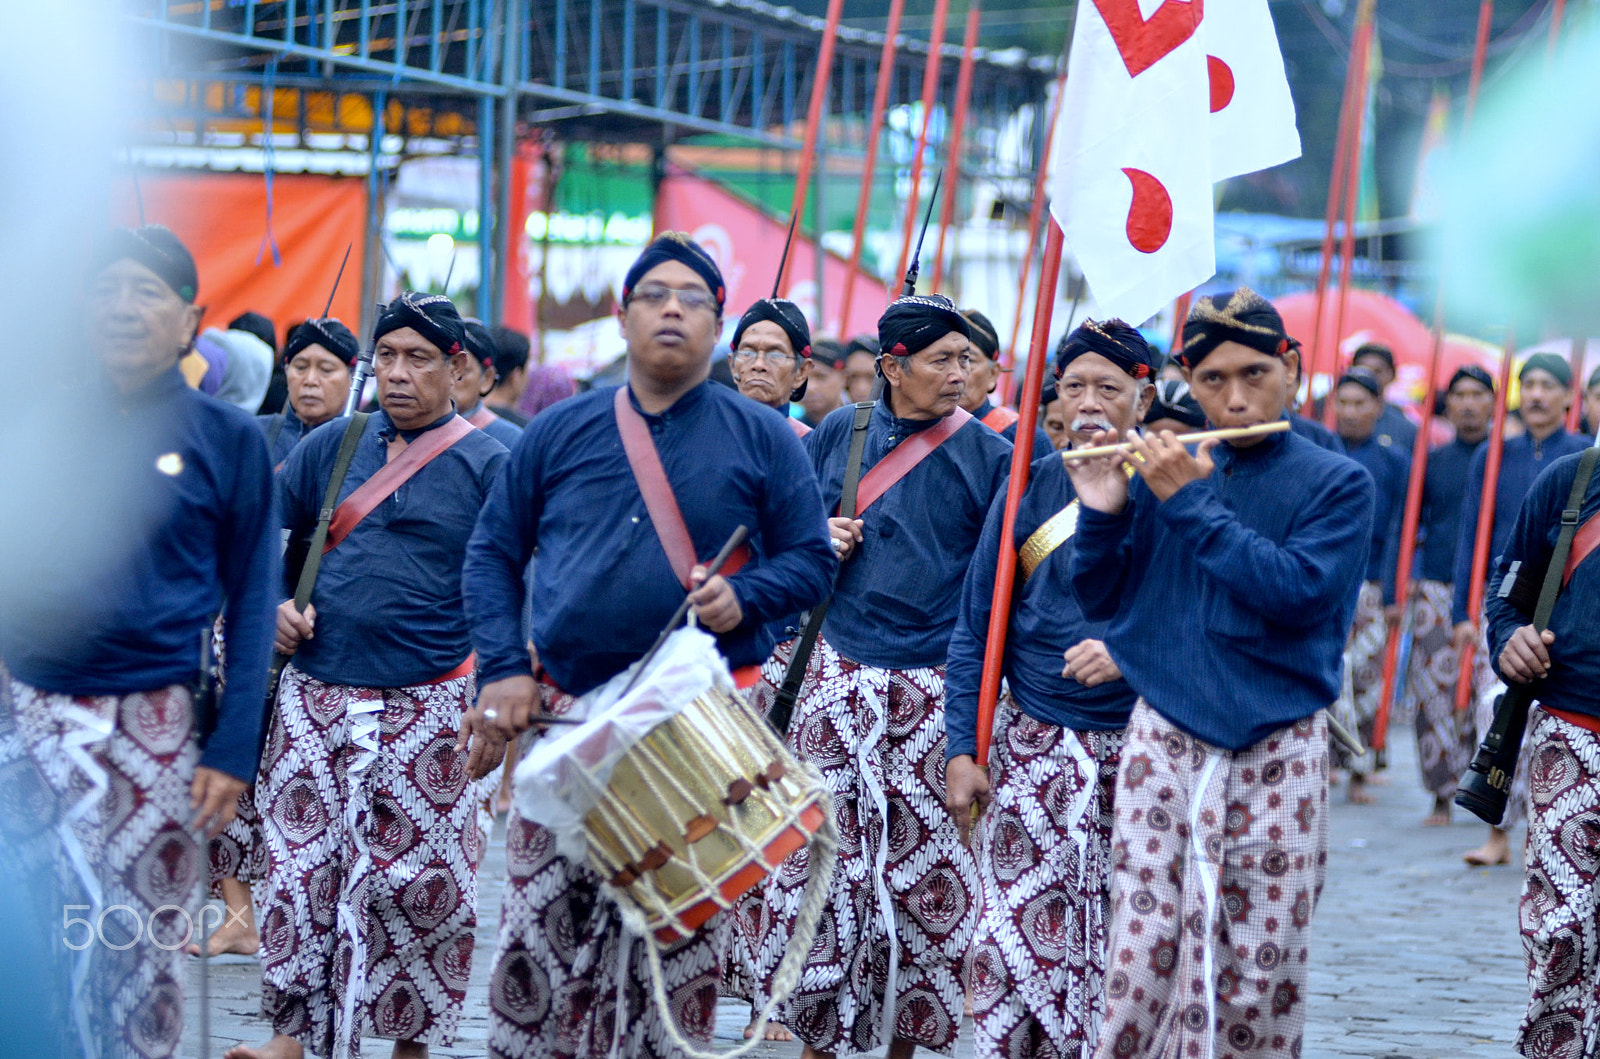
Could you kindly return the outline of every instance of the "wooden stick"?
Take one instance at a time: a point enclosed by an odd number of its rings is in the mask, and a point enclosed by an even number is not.
[[[979,5],[975,3],[968,9],[957,82],[954,114],[947,137],[947,157],[944,169],[949,179],[941,209],[941,223],[936,246],[931,291],[938,292],[943,285],[945,239],[954,222],[957,189],[960,181],[963,134],[972,88],[975,52],[981,15]]]
[[[1489,554],[1495,521],[1498,480],[1503,457],[1504,433],[1513,359],[1516,348],[1514,334],[1508,330],[1499,371],[1491,429],[1485,444],[1485,471],[1474,537],[1474,545],[1469,582],[1468,621],[1481,626],[1482,611]],[[1457,714],[1466,712],[1470,705],[1473,691],[1472,667],[1477,641],[1475,637],[1460,651],[1455,700]]]
[[[1219,440],[1263,436],[1288,430],[1292,427],[1287,419],[1247,427],[1218,429],[1177,436],[1185,445],[1213,439]],[[1096,446],[1083,449],[1063,451],[1059,454],[1064,463],[1092,457],[1114,455],[1121,452],[1126,442]]]
[[[1359,66],[1351,100],[1353,111],[1348,147],[1343,206],[1343,230],[1340,242],[1338,282],[1334,316],[1334,328],[1328,362],[1333,385],[1324,403],[1323,423],[1330,431],[1336,427],[1336,399],[1337,381],[1343,372],[1340,358],[1352,272],[1355,240],[1354,231],[1361,181],[1362,145],[1365,129],[1366,107],[1371,71],[1369,62],[1373,30],[1371,0],[1365,0],[1358,12],[1356,37],[1353,43]]]
[[[822,110],[825,104],[829,81],[831,76],[836,39],[842,7],[842,0],[830,0],[826,14],[825,26],[819,51],[808,109],[790,217],[803,219],[814,162]],[[786,277],[788,258],[780,262],[774,290],[782,289]],[[817,219],[814,253],[822,255],[821,237],[824,220],[819,215]]]
[[[865,226],[870,206],[876,159],[882,134],[882,125],[893,73],[898,31],[904,0],[891,0],[871,114],[866,132],[866,154],[853,224],[851,248],[840,304],[837,332],[840,336],[848,336],[852,333],[849,322],[857,277],[859,273]]]
[[[651,647],[642,658],[633,676],[623,690],[624,695],[633,688],[668,637],[685,617],[691,605],[690,600],[694,590],[690,589]],[[707,579],[717,576],[732,556],[733,552],[744,542],[748,532],[746,525],[738,525],[719,552],[707,567],[710,572]]]
[[[921,98],[922,120],[910,169],[910,189],[907,199],[902,246],[896,275],[904,275],[911,261],[912,233],[915,228],[915,216],[920,200],[920,188],[931,115],[936,104],[949,4],[949,0],[935,0],[928,58],[925,64]]]

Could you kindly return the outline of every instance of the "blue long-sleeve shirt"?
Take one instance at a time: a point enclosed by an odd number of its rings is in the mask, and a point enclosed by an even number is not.
[[[1458,541],[1463,499],[1473,454],[1483,443],[1454,440],[1430,450],[1425,476],[1423,498],[1419,521],[1418,560],[1413,576],[1426,580],[1450,583],[1454,576],[1454,562]]]
[[[1104,639],[1105,623],[1085,620],[1069,588],[1074,541],[1069,538],[1048,555],[1024,581],[1018,568],[1002,672],[1017,706],[1026,714],[1044,722],[1078,730],[1109,730],[1124,727],[1137,695],[1126,681],[1118,680],[1090,688],[1061,675],[1066,650],[1087,639]],[[948,758],[976,752],[977,705],[1005,507],[1004,488],[993,499],[961,589],[960,606],[947,650],[945,714]],[[1052,452],[1033,462],[1014,525],[1013,548],[1020,548],[1035,531],[1072,501],[1076,495],[1060,457]]]
[[[584,694],[642,657],[685,595],[662,548],[623,449],[613,407],[616,387],[607,387],[558,403],[532,420],[483,511],[469,546],[464,575],[482,683],[531,672],[521,626],[525,568],[534,551],[531,636],[549,678],[570,694]],[[708,563],[739,524],[748,527],[754,559],[727,578],[743,610],[742,624],[718,637],[718,646],[732,667],[761,663],[773,645],[766,623],[816,604],[826,593],[835,564],[816,481],[798,439],[780,417],[719,383],[708,382],[689,391],[660,415],[642,412],[699,558]]]
[[[1046,432],[1036,423],[1034,430],[1034,443],[1031,455],[1038,457],[1054,451],[1054,446]],[[1011,423],[1003,430],[999,432],[1004,439],[1015,445],[1017,432],[1020,425],[1020,419]],[[973,416],[981,422],[995,407],[991,400],[986,399],[984,403]]]
[[[1339,437],[1320,422],[1295,413],[1285,413],[1284,418],[1290,423],[1291,431],[1307,439],[1320,447],[1339,454],[1346,454],[1345,446]]]
[[[1418,427],[1399,407],[1385,401],[1374,431],[1378,438],[1388,438],[1388,446],[1407,454],[1412,453]]]
[[[485,497],[508,458],[505,448],[483,431],[472,430],[430,461],[358,523],[341,544],[324,555],[311,601],[316,610],[315,635],[301,644],[292,659],[296,667],[316,679],[346,686],[392,688],[427,683],[456,668],[471,652],[470,630],[462,598],[462,565],[466,547]],[[316,428],[294,449],[279,476],[283,523],[294,541],[311,535],[348,420],[341,416]],[[339,503],[386,465],[388,441],[397,435],[393,422],[380,409],[367,420],[339,494]],[[409,440],[451,421],[453,412],[418,431],[406,431]]]
[[[1534,599],[1560,533],[1560,518],[1575,480],[1580,455],[1574,452],[1555,461],[1535,479],[1521,506],[1501,555],[1496,560],[1485,597],[1491,658],[1496,664],[1507,642],[1518,627],[1529,624],[1534,616],[1503,596],[1501,589],[1513,563],[1521,562],[1534,576]],[[1592,554],[1579,565],[1557,599],[1548,628],[1555,633],[1555,642],[1548,648],[1551,660],[1549,675],[1537,682],[1536,697],[1552,707],[1600,717],[1600,554]],[[1600,471],[1595,472],[1586,488],[1579,518],[1580,526],[1600,512]]]
[[[281,468],[289,453],[308,432],[306,425],[295,413],[291,404],[287,400],[281,413],[255,416],[255,421],[268,441],[270,465],[275,469]],[[273,425],[280,420],[282,424],[274,433]]]
[[[501,443],[508,452],[515,448],[523,433],[523,429],[504,417],[494,414],[491,409],[489,418],[478,428]],[[480,402],[470,408],[458,411],[462,416],[470,419],[486,407]]]
[[[991,502],[1006,480],[1012,446],[999,435],[974,419],[965,424],[878,499],[863,515],[863,539],[842,569],[821,634],[845,657],[861,664],[887,669],[943,666],[960,599],[961,586]],[[827,513],[837,514],[842,495],[855,408],[848,407],[832,412],[804,442],[817,472]],[[871,410],[862,461],[862,477],[908,436],[934,426],[941,420],[907,420],[894,417],[883,399]]]
[[[212,716],[196,718],[203,746],[201,763],[247,781],[254,779],[264,721],[265,677],[270,657],[279,569],[278,533],[273,508],[271,468],[261,434],[247,413],[190,389],[175,368],[121,401],[121,414],[111,417],[101,451],[115,470],[106,477],[128,491],[114,523],[102,527],[113,553],[71,566],[32,587],[28,599],[15,602],[0,625],[0,653],[17,679],[49,692],[76,695],[123,695],[198,681],[203,653],[209,649],[214,618],[221,612],[227,624],[226,685]]]
[[[1139,477],[1132,480],[1128,505],[1115,516],[1083,508],[1078,522],[1072,571],[1072,591],[1087,619],[1109,621],[1104,642],[1129,684],[1163,716],[1190,735],[1226,750],[1240,750],[1332,703],[1340,692],[1342,653],[1369,550],[1374,487],[1366,469],[1292,434],[1271,436],[1246,450],[1220,445],[1212,453],[1217,466],[1210,478],[1189,483],[1161,503]]]
[[[1398,540],[1409,481],[1410,462],[1408,456],[1389,444],[1383,444],[1383,435],[1375,434],[1360,442],[1345,440],[1346,455],[1366,468],[1372,476],[1376,489],[1371,541],[1364,580],[1382,582],[1384,603],[1394,603],[1394,561],[1398,553],[1391,550],[1391,544]]]
[[[1503,550],[1522,502],[1539,473],[1563,456],[1586,448],[1589,440],[1560,428],[1541,442],[1527,434],[1505,441],[1498,480],[1488,556],[1490,568]],[[1458,534],[1454,559],[1452,621],[1458,624],[1468,620],[1471,573],[1475,539],[1480,510],[1487,457],[1487,444],[1481,444],[1473,455],[1461,504]]]

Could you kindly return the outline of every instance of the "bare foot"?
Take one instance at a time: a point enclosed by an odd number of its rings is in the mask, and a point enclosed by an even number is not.
[[[260,940],[258,932],[250,928],[225,926],[213,932],[209,939],[208,951],[210,956],[231,955],[254,956],[259,952]],[[199,944],[190,943],[185,950],[189,955],[198,957],[201,953]]]
[[[252,1047],[241,1044],[230,1049],[225,1053],[223,1059],[304,1059],[304,1050],[295,1038],[280,1034],[274,1036],[267,1044],[256,1047]]]
[[[1363,773],[1352,772],[1349,779],[1347,799],[1350,803],[1364,805],[1374,803],[1376,799],[1366,788],[1366,777]]]
[[[1510,863],[1510,848],[1508,832],[1491,826],[1488,840],[1481,846],[1464,854],[1462,859],[1471,866],[1486,866],[1505,865]]]
[[[760,1033],[763,1040],[777,1042],[786,1042],[794,1040],[792,1035],[782,1024],[775,1022],[766,1023],[763,1031],[760,1027],[758,1022],[754,1018],[743,1032],[744,1038],[748,1040]]]
[[[395,1041],[392,1054],[393,1059],[428,1059],[429,1051],[427,1044],[413,1041]]]
[[[1451,821],[1451,804],[1448,799],[1436,797],[1432,810],[1422,823],[1426,827],[1448,826]]]

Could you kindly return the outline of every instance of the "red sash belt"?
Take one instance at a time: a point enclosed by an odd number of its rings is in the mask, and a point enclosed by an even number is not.
[[[1019,413],[1007,406],[996,406],[980,421],[997,432],[1002,432],[1010,427],[1019,420]]]
[[[788,416],[787,421],[795,436],[802,439],[811,433],[812,429],[804,423],[799,420]]]
[[[1570,551],[1563,571],[1562,584],[1564,588],[1578,566],[1600,545],[1600,513],[1593,516],[1578,528],[1573,538]]]
[[[616,392],[614,410],[625,453],[657,537],[680,584],[688,590],[693,567],[698,564],[694,545],[662,465],[647,423],[631,404],[628,387],[622,386]],[[718,573],[729,576],[751,559],[750,548],[742,545]]]
[[[429,681],[424,682],[425,685],[432,685],[441,684],[468,675],[474,671],[476,662],[475,652],[472,652],[458,665],[446,673]]]
[[[754,664],[731,670],[736,688],[743,690],[753,687],[761,678],[760,665]],[[551,689],[564,695],[568,694],[555,683],[541,667],[537,675],[538,682]],[[472,662],[474,658],[469,658],[468,662]]]
[[[323,550],[324,554],[336,547],[365,517],[432,460],[475,429],[468,421],[456,416],[443,426],[427,431],[406,446],[404,450],[351,493],[335,510]]]
[[[1600,734],[1600,718],[1588,715],[1557,709],[1542,703],[1539,706],[1546,712],[1568,723],[1593,733]]]
[[[483,429],[498,417],[480,403],[477,409],[467,420],[472,426]]]
[[[973,417],[958,406],[954,412],[934,426],[915,434],[903,441],[862,476],[858,487],[857,518],[871,505]]]

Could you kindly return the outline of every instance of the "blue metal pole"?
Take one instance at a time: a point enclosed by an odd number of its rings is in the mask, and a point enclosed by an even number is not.
[[[494,309],[495,209],[493,193],[494,145],[494,98],[489,95],[479,96],[478,137],[480,171],[478,239],[479,259],[479,290],[476,316],[487,323],[493,323],[496,318]]]

